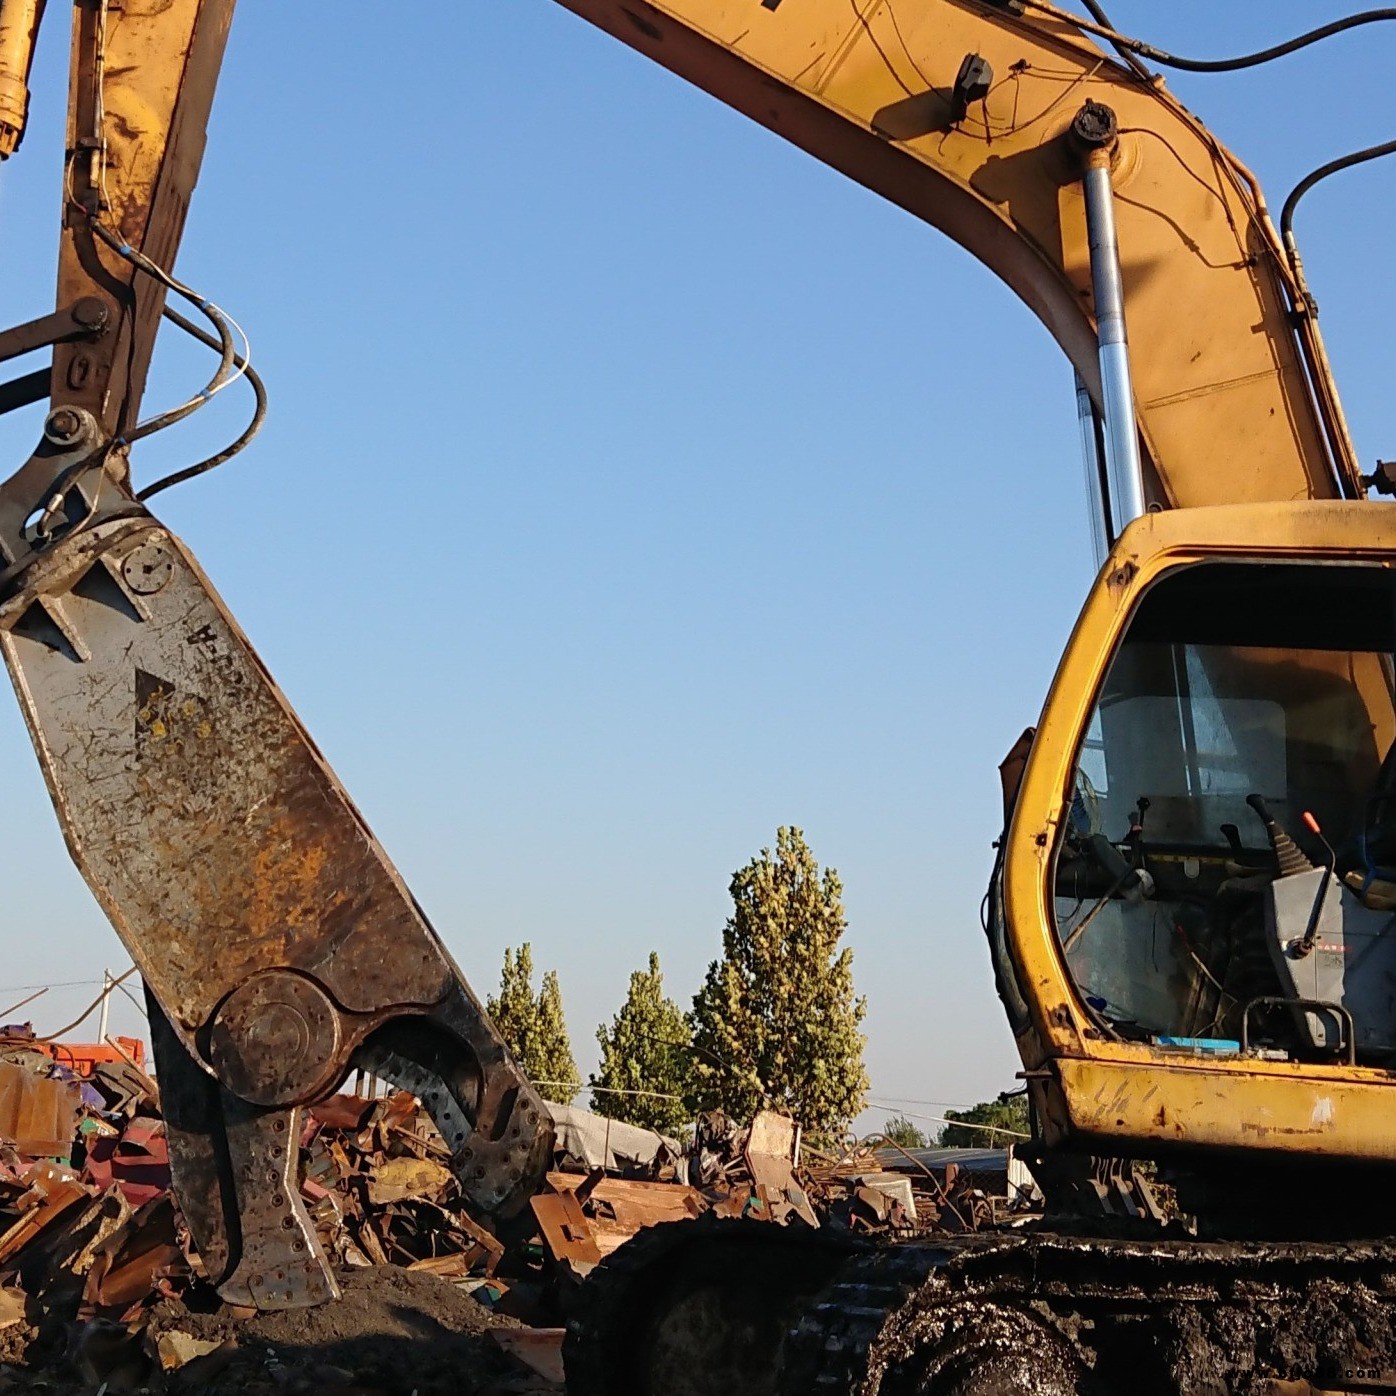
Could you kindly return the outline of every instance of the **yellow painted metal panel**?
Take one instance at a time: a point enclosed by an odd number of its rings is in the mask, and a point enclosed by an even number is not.
[[[1114,174],[1138,417],[1155,499],[1175,506],[1357,495],[1357,470],[1314,324],[1301,314],[1295,331],[1290,312],[1304,303],[1250,174],[1160,85],[1147,84],[1067,23],[1032,12],[1020,18],[977,0],[776,0],[561,0],[567,7],[948,234],[1008,282],[1051,330],[1100,401],[1079,156],[1067,133],[1084,101],[1102,102],[1115,110],[1122,130]],[[971,53],[988,59],[996,76],[988,97],[954,122],[949,96],[962,60]]]
[[[1047,1071],[1034,1083],[1050,1142],[1145,1150],[1152,1144],[1233,1149],[1253,1147],[1364,1159],[1396,1157],[1396,1126],[1389,1106],[1396,1073],[1377,1068],[1241,1059],[1201,1059],[1185,1064],[1144,1044],[1108,1040],[1081,1006],[1055,933],[1051,888],[1059,826],[1067,809],[1079,744],[1127,617],[1150,586],[1171,569],[1198,562],[1253,559],[1267,562],[1366,563],[1389,568],[1396,562],[1396,507],[1329,501],[1287,505],[1222,506],[1144,516],[1127,529],[1107,562],[1068,645],[1044,709],[1008,835],[1004,897],[1009,947],[1031,1009],[1033,1027],[1018,1043],[1027,1067]]]

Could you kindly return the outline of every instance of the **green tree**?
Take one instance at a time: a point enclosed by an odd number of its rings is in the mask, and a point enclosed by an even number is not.
[[[939,1141],[942,1147],[1004,1147],[1030,1134],[1029,1110],[1026,1095],[1000,1096],[994,1101],[982,1102],[964,1111],[946,1110],[946,1119],[952,1121],[942,1129]]]
[[[499,994],[487,997],[486,1009],[496,1028],[522,1066],[525,1062],[525,1046],[535,1032],[537,1007],[532,987],[533,963],[530,943],[524,943],[516,952],[511,948],[505,947]]]
[[[570,1046],[558,976],[554,970],[544,974],[537,1006],[538,1040],[536,1050],[536,1076],[531,1078],[550,1083],[544,1090],[545,1096],[569,1104],[582,1086],[581,1078]]]
[[[838,945],[846,928],[839,877],[832,868],[822,873],[799,828],[781,827],[774,856],[768,848],[733,876],[729,887],[734,906],[723,932],[723,956],[711,964],[692,1008],[694,1103],[701,1109],[719,1108],[742,1119],[768,1104],[786,1110],[817,1137],[839,1133],[863,1107],[868,1082],[863,1062],[864,1037],[858,1029],[867,1007],[854,993],[851,949]]]
[[[499,995],[487,997],[486,1009],[496,1028],[530,1081],[545,1083],[539,1087],[545,1097],[570,1103],[582,1083],[570,1047],[557,974],[553,970],[544,974],[540,992],[535,996],[532,983],[534,968],[530,943],[525,943],[516,951],[505,948]]]
[[[613,1118],[671,1134],[680,1132],[691,1119],[683,1099],[690,1089],[690,1027],[680,1007],[664,994],[658,953],[650,952],[648,970],[631,973],[626,1000],[610,1024],[596,1029],[601,1051],[600,1070],[590,1078],[592,1108]]]
[[[907,1149],[927,1148],[930,1142],[925,1134],[904,1115],[889,1117],[884,1123],[882,1133],[893,1143]]]

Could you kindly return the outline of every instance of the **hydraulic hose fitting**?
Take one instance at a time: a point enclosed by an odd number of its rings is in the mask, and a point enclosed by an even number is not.
[[[43,7],[42,0],[0,0],[0,161],[15,153],[23,137],[29,104],[28,78],[33,56],[35,39]]]

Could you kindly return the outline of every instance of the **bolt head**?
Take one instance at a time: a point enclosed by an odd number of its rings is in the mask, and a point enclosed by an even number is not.
[[[83,297],[73,307],[72,313],[76,323],[89,330],[96,331],[104,328],[109,317],[106,303],[97,297]]]
[[[82,427],[81,417],[74,409],[60,408],[51,412],[45,424],[45,434],[56,441],[63,443],[73,442],[80,434]]]

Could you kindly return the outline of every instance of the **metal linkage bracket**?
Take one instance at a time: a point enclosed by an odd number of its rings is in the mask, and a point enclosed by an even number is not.
[[[83,297],[68,307],[0,332],[0,364],[38,349],[61,344],[100,338],[111,320],[108,304],[97,297]],[[41,369],[0,384],[0,415],[43,399],[50,394],[51,369]]]

